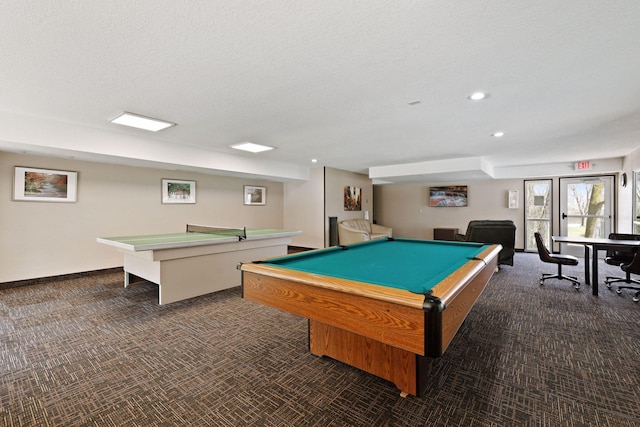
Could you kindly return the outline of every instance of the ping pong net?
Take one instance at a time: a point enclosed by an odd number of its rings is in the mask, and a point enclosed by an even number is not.
[[[220,235],[227,236],[233,236],[238,237],[239,241],[246,239],[246,227],[240,228],[209,226],[202,225],[186,224],[186,233],[200,233]]]

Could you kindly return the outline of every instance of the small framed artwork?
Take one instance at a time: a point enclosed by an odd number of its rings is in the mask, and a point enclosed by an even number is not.
[[[192,204],[196,203],[196,182],[188,180],[162,179],[162,204]]]
[[[518,209],[519,203],[518,204],[519,198],[518,190],[509,190],[508,193],[508,208],[511,209]]]
[[[258,186],[250,186],[246,185],[244,188],[244,195],[243,199],[244,201],[244,205],[266,205],[266,187]]]
[[[429,192],[429,207],[464,207],[468,206],[468,198],[467,194],[468,188],[467,186],[443,186],[439,187],[430,187]]]
[[[15,167],[14,172],[14,183],[13,200],[18,201],[59,202],[77,202],[77,172],[34,168],[28,167]]]
[[[344,211],[361,211],[361,188],[356,187],[352,186],[344,186]]]

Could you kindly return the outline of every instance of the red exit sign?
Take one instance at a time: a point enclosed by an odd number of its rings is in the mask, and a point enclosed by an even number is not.
[[[580,162],[576,162],[575,167],[576,170],[589,170],[593,167],[592,166],[590,161],[578,161]]]

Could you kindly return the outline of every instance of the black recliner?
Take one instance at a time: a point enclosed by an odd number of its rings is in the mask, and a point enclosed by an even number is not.
[[[474,242],[488,244],[502,244],[502,249],[499,254],[498,263],[500,265],[504,264],[513,266],[515,249],[515,237],[516,227],[513,221],[509,220],[472,220],[469,223],[465,234],[456,234],[456,241]]]

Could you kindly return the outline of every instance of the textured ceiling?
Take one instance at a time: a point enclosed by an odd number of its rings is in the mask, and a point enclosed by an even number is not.
[[[325,166],[365,173],[378,168],[377,179],[394,181],[404,164],[419,165],[400,180],[435,179],[431,171],[436,162],[475,158],[491,170],[624,156],[640,146],[640,3],[636,0],[595,1],[581,0],[520,2],[491,0],[467,2],[374,0],[364,1],[182,1],[156,0],[116,1],[55,1],[1,0],[0,5],[0,150],[73,156],[82,159],[284,179],[303,179],[309,167]],[[123,110],[176,122],[177,126],[156,134],[111,124],[107,121]],[[245,141],[271,145],[278,149],[257,155],[236,153],[229,145]],[[481,89],[491,95],[484,101],[470,102],[468,95]],[[498,140],[490,135],[499,129],[507,134]],[[479,175],[498,176],[478,167]]]

